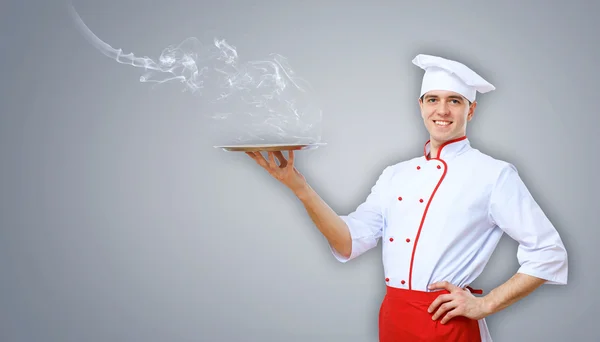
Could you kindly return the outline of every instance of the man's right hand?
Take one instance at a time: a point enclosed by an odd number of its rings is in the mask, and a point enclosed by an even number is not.
[[[268,152],[268,157],[266,160],[261,152],[246,152],[252,159],[266,170],[275,178],[292,190],[295,193],[303,189],[306,185],[306,178],[294,167],[294,150],[288,150],[288,160],[286,160],[281,151]],[[280,161],[278,166],[275,160],[275,156]]]

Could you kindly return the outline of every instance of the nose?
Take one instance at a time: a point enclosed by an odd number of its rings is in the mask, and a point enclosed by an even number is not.
[[[440,101],[438,106],[436,112],[441,115],[448,115],[450,112],[448,104],[444,101]]]

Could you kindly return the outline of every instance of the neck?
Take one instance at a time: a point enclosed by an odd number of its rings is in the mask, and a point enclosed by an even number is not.
[[[438,155],[438,152],[441,146],[444,142],[440,142],[432,138],[430,140],[430,157],[434,157]]]
[[[438,155],[441,149],[445,146],[451,143],[459,141],[466,137],[466,135],[460,135],[456,137],[451,139],[441,141],[437,140],[432,137],[430,137],[429,144],[429,153],[427,157],[429,158],[433,158],[442,157]]]

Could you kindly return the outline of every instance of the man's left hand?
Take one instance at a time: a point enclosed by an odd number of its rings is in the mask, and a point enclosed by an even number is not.
[[[464,289],[447,282],[438,282],[430,285],[429,289],[433,290],[438,289],[444,289],[450,292],[449,294],[443,294],[439,296],[433,301],[428,310],[429,313],[434,313],[431,319],[436,320],[443,316],[441,323],[445,324],[454,317],[461,316],[476,320],[486,317],[488,315],[487,306],[484,298],[474,296],[468,289]]]

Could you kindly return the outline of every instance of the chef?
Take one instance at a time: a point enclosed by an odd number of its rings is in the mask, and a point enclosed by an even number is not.
[[[315,225],[328,241],[332,254],[341,262],[349,262],[373,248],[381,241],[386,293],[379,311],[379,341],[384,342],[401,341],[488,342],[492,340],[484,318],[506,308],[526,296],[543,284],[566,284],[568,274],[567,253],[559,234],[530,193],[512,164],[489,156],[472,147],[466,135],[466,126],[475,113],[477,92],[486,93],[496,88],[464,64],[440,57],[420,54],[413,59],[413,63],[424,70],[418,102],[424,124],[430,136],[421,153],[415,157],[384,168],[364,201],[352,212],[346,215],[336,214],[310,186],[294,165],[294,153],[290,150],[286,160],[281,152],[269,152],[266,160],[260,153],[246,152],[249,156],[292,191],[302,202]],[[469,285],[480,275],[504,232],[518,243],[517,257],[520,266],[514,275],[498,287],[484,294]]]

